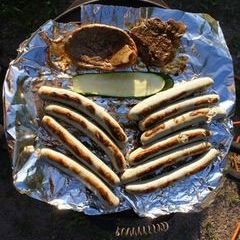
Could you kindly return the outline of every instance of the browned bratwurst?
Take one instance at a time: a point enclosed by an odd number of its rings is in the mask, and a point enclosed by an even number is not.
[[[148,98],[147,98],[136,105],[130,110],[128,115],[129,119],[134,120],[138,120],[142,119],[155,111],[167,106],[172,103],[176,101],[184,98],[193,94],[197,91],[205,90],[206,89],[213,85],[214,81],[210,78],[208,77],[204,77],[181,83],[179,85],[175,86],[172,88],[162,92],[156,94]]]
[[[219,101],[219,96],[215,94],[211,94],[209,95],[205,95],[197,97],[190,98],[190,99],[179,101],[151,114],[144,119],[139,123],[139,128],[143,131],[150,128],[151,127],[155,126],[157,123],[165,121],[171,118],[186,112],[200,108],[212,106],[218,103]]]
[[[191,111],[174,118],[170,119],[165,122],[161,123],[155,127],[152,128],[148,130],[141,135],[141,141],[143,145],[149,144],[150,143],[156,140],[166,136],[171,133],[175,132],[184,128],[196,125],[196,124],[205,123],[209,121],[217,119],[226,117],[226,113],[224,109],[220,107],[214,107],[212,108],[203,108]]]
[[[178,148],[174,150],[163,155],[158,156],[150,159],[147,162],[137,166],[128,169],[123,173],[121,177],[121,181],[125,183],[133,181],[143,177],[152,173],[161,168],[162,168],[175,164],[188,158],[191,157],[201,154],[205,152],[211,148],[211,144],[207,142],[201,141]]]
[[[207,153],[200,157],[196,160],[178,169],[166,174],[161,176],[161,175],[149,180],[143,181],[141,181],[134,183],[125,186],[126,191],[135,194],[151,193],[161,188],[164,188],[171,185],[177,181],[186,177],[191,176],[199,172],[205,168],[218,156],[219,152],[219,151],[215,149],[210,149]]]
[[[119,204],[119,200],[110,189],[103,181],[90,171],[83,166],[66,156],[61,153],[52,150],[47,148],[44,148],[40,150],[40,156],[41,158],[45,158],[52,164],[60,169],[64,172],[74,177],[80,181],[90,190],[101,199],[106,206],[111,207],[117,207]]]
[[[116,171],[121,172],[125,169],[126,165],[126,162],[124,157],[121,151],[108,136],[98,127],[92,123],[86,118],[80,114],[68,108],[62,106],[56,105],[49,105],[45,108],[45,112],[49,115],[61,120],[73,126],[85,134],[89,137],[95,142],[106,152],[110,159]]]
[[[130,165],[136,165],[145,161],[152,158],[153,157],[159,155],[168,151],[189,143],[203,139],[205,139],[211,136],[211,132],[205,129],[200,128],[198,129],[192,129],[173,134],[170,136],[161,140],[157,141],[150,145],[144,146],[138,148],[129,154],[128,161]]]
[[[82,112],[92,118],[109,133],[114,140],[121,146],[127,141],[127,137],[123,130],[116,120],[107,112],[103,108],[99,106],[95,103],[82,95],[76,93],[72,91],[53,87],[44,86],[39,89],[38,93],[41,98],[45,100],[49,100],[62,103]]]
[[[94,154],[87,148],[77,139],[68,131],[63,127],[56,121],[51,117],[47,116],[43,116],[42,123],[45,128],[63,144],[77,159],[87,166],[108,183],[112,185],[117,185],[121,182],[118,176],[102,161]]]

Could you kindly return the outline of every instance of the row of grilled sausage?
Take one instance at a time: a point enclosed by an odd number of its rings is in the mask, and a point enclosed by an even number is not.
[[[71,159],[67,156],[47,148],[41,149],[41,157],[45,158],[65,172],[75,177],[85,184],[87,188],[96,194],[108,207],[115,207],[119,206],[119,200],[110,188],[124,183],[126,191],[133,193],[148,193],[167,186],[183,177],[191,175],[205,168],[217,157],[219,151],[213,148],[207,140],[212,134],[208,129],[190,127],[226,116],[225,112],[222,108],[214,106],[219,103],[219,95],[211,94],[183,99],[212,86],[213,80],[209,78],[200,78],[191,81],[182,83],[164,92],[159,93],[144,100],[132,108],[128,115],[129,119],[139,121],[139,127],[143,132],[141,136],[142,146],[132,151],[126,158],[121,151],[127,141],[127,137],[120,125],[107,111],[86,97],[68,90],[44,86],[39,89],[38,93],[42,100],[51,102],[45,109],[45,115],[42,120],[43,126],[65,146],[78,161]],[[114,171],[94,154],[57,121],[66,122],[85,134],[102,148],[111,160]],[[203,153],[199,158],[176,170],[147,180],[141,180],[144,176],[154,173],[158,170]]]
[[[116,173],[122,173],[126,167],[126,163],[125,158],[121,150],[127,140],[127,136],[116,120],[102,108],[87,98],[72,91],[44,86],[39,89],[38,93],[41,99],[52,103],[45,107],[45,115],[42,119],[42,125],[48,132],[60,141],[78,161],[76,161],[61,153],[47,148],[41,149],[40,154],[46,159],[66,173],[77,178],[90,190],[102,200],[104,204],[110,207],[117,207],[119,204],[119,199],[113,192],[111,188],[120,184],[120,179]],[[62,121],[71,125],[85,134],[102,148],[110,158],[115,171],[114,171],[83,144],[57,121]],[[90,118],[98,124],[96,124],[89,120]]]
[[[211,78],[205,77],[182,83],[164,92],[159,93],[142,101],[131,109],[128,115],[129,119],[134,120],[139,122],[139,128],[142,132],[141,139],[142,146],[131,152],[128,157],[128,162],[132,167],[126,170],[121,177],[122,182],[129,183],[125,186],[126,191],[136,194],[141,193],[149,193],[161,188],[167,187],[176,181],[185,177],[190,176],[200,171],[210,164],[219,154],[218,150],[212,147],[212,145],[208,140],[213,133],[205,127],[207,123],[213,120],[226,117],[226,113],[221,107],[217,106],[219,102],[219,96],[216,94],[201,94],[213,85],[214,81]],[[196,159],[190,161],[186,164],[170,172],[156,176],[146,180],[140,180],[144,177],[157,171],[184,161],[193,157]],[[199,96],[190,96],[197,94]],[[200,128],[199,125],[205,126]]]

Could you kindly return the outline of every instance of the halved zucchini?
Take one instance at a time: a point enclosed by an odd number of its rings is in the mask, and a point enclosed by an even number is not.
[[[165,85],[165,79],[161,75],[153,73],[133,72],[123,72],[119,73],[114,73],[92,74],[85,74],[76,76],[72,79],[73,83],[73,91],[84,94],[89,95],[95,95],[117,97],[146,97],[154,94],[161,91]]]

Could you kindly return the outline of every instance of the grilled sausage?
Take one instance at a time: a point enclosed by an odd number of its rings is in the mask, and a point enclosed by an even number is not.
[[[206,77],[204,78],[200,78],[186,82],[184,82],[168,90],[159,93],[144,100],[138,104],[133,107],[129,112],[128,116],[130,120],[139,120],[144,117],[150,114],[158,109],[166,106],[180,99],[182,99],[186,97],[191,95],[197,91],[200,91],[212,86],[213,82],[212,78]]]
[[[199,128],[200,129],[195,129],[183,131],[179,133],[174,134],[160,141],[158,141],[151,145],[145,146],[140,147],[132,152],[128,157],[128,161],[130,165],[136,165],[149,159],[153,157],[161,154],[170,150],[174,149],[178,147],[198,140],[205,139],[211,136],[211,132],[207,130]]]
[[[171,185],[177,181],[186,177],[191,176],[207,167],[218,155],[219,151],[215,149],[210,149],[207,153],[200,157],[195,161],[188,164],[176,170],[174,170],[164,175],[155,177],[155,178],[149,180],[136,182],[137,183],[130,184],[125,187],[126,191],[135,194],[151,193],[161,188],[164,188]]]
[[[126,165],[126,162],[124,157],[122,153],[112,140],[99,128],[83,116],[75,112],[68,108],[62,106],[54,105],[50,105],[45,108],[45,112],[49,115],[61,120],[73,126],[78,129],[89,137],[103,149],[109,157],[116,171],[121,172],[125,169]]]
[[[107,112],[101,107],[92,101],[85,97],[72,91],[58,88],[44,86],[39,89],[38,93],[41,98],[45,100],[49,100],[62,103],[67,105],[86,114],[87,115],[92,118],[109,133],[116,142],[121,146],[127,141],[127,137],[123,130],[116,120]]]
[[[96,175],[91,172],[86,168],[65,155],[47,148],[44,148],[40,150],[40,157],[42,158],[46,158],[50,163],[59,168],[64,172],[74,177],[80,181],[91,191],[101,199],[106,206],[111,207],[117,207],[119,204],[119,200],[105,183],[99,178]]]
[[[147,162],[138,166],[131,168],[128,169],[123,173],[121,177],[121,181],[125,183],[133,181],[143,177],[152,173],[161,168],[163,168],[174,164],[180,161],[182,161],[190,157],[192,157],[201,154],[205,152],[211,148],[211,144],[210,143],[201,141],[201,142],[194,143],[177,149],[167,153],[162,156],[156,157],[151,159]]]
[[[139,128],[143,131],[151,127],[157,123],[162,122],[168,119],[186,112],[196,109],[200,108],[207,107],[217,104],[219,101],[219,96],[215,94],[210,94],[212,95],[207,95],[196,97],[191,98],[186,100],[182,100],[178,102],[164,108],[146,117],[146,118],[139,122]]]
[[[44,116],[42,120],[42,123],[45,128],[63,144],[77,159],[87,166],[97,174],[108,183],[112,184],[110,185],[115,185],[119,184],[120,180],[116,174],[103,162],[87,148],[78,140],[70,133],[56,121],[52,118],[48,116]]]
[[[167,121],[152,128],[148,130],[141,135],[141,141],[143,145],[144,145],[148,144],[169,134],[190,126],[211,121],[217,119],[226,117],[226,113],[223,108],[217,107],[213,107],[215,108],[203,108],[196,110],[191,111],[187,113],[181,115],[175,118],[167,120]]]

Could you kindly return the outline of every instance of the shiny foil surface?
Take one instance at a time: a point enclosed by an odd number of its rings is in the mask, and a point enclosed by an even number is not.
[[[220,157],[204,170],[173,185],[150,194],[136,196],[125,192],[121,186],[114,190],[121,200],[120,206],[116,209],[111,210],[104,207],[98,199],[77,180],[65,174],[45,161],[39,159],[39,147],[49,147],[67,154],[68,153],[57,140],[49,135],[41,126],[41,118],[43,114],[43,104],[37,94],[38,88],[43,85],[53,86],[71,89],[72,85],[72,76],[81,73],[94,71],[77,72],[73,69],[63,72],[52,69],[46,64],[47,52],[47,44],[42,37],[43,33],[51,39],[60,39],[63,33],[70,32],[78,26],[73,23],[62,24],[50,20],[43,25],[29,38],[20,45],[17,58],[10,63],[4,84],[4,109],[5,127],[7,139],[12,158],[13,180],[18,191],[39,200],[49,203],[61,209],[71,209],[91,215],[96,215],[123,211],[131,208],[140,216],[153,218],[158,216],[175,212],[189,212],[201,210],[203,206],[207,206],[214,198],[216,190],[221,184],[222,174],[229,148],[233,137],[231,133],[232,124],[229,118],[213,122],[207,125],[214,133],[211,139],[212,144],[221,151]],[[126,30],[141,18],[159,17],[163,20],[173,19],[184,22],[188,28],[182,39],[182,45],[178,55],[189,57],[187,68],[180,76],[172,76],[176,84],[181,81],[187,81],[198,76],[208,76],[214,78],[214,87],[208,92],[214,92],[220,95],[220,104],[227,112],[230,118],[233,111],[235,102],[235,90],[232,60],[222,32],[218,22],[206,14],[196,14],[175,10],[168,10],[155,7],[145,8],[135,8],[113,6],[95,5],[84,5],[81,10],[81,23],[102,23],[116,26]],[[140,101],[139,99],[127,99],[100,97],[91,97],[96,103],[102,106],[123,125],[129,139],[125,152],[127,153],[139,144],[139,132],[135,124],[128,121],[126,115],[130,108]],[[85,136],[68,126],[64,125],[84,144],[90,149],[101,159],[108,162],[107,156],[93,143]],[[119,71],[148,71],[143,65],[127,69],[122,69]],[[156,68],[149,71],[160,72]]]

